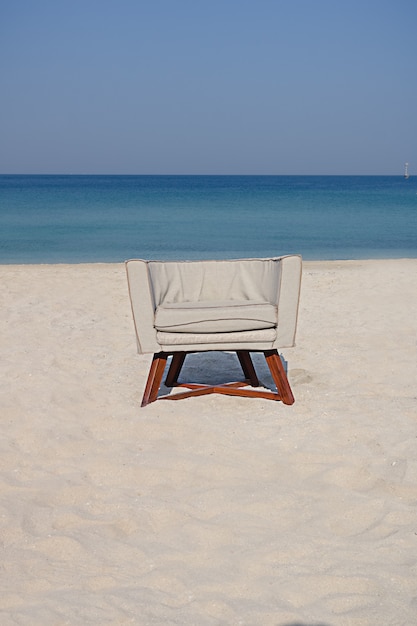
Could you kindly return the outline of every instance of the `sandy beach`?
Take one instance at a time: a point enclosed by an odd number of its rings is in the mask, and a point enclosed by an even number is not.
[[[143,409],[139,408],[151,356],[138,356],[123,264],[0,266],[1,284],[0,439],[1,565],[0,624],[31,626],[89,625],[268,626],[412,626],[417,620],[417,259],[304,263],[296,348],[283,350],[295,399],[293,407],[265,400],[213,395],[173,402],[156,402]],[[219,376],[242,377],[234,354],[216,354],[191,356],[184,366],[184,376],[207,382]],[[271,384],[262,360],[256,359],[262,382]]]

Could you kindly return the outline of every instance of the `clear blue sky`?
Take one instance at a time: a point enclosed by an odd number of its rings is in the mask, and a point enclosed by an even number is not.
[[[0,173],[207,174],[402,174],[405,160],[410,162],[410,172],[417,174],[417,0],[0,0]]]

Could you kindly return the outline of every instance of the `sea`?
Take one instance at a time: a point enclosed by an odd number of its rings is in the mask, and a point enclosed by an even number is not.
[[[308,260],[417,258],[417,177],[385,176],[342,176],[116,175],[0,175],[0,264],[19,264],[121,262],[130,258],[176,260],[265,257],[296,253]]]

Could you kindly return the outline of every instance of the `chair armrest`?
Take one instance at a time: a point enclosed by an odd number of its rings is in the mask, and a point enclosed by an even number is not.
[[[155,308],[152,290],[149,277],[147,261],[139,260],[130,260],[125,262],[129,292],[136,335],[138,352],[141,353],[156,353],[160,351],[160,346],[157,341],[156,336],[156,331],[154,327],[154,314]]]
[[[295,341],[300,293],[302,269],[302,258],[298,255],[288,255],[280,258],[280,276],[278,297],[277,301],[278,307],[278,329],[277,338],[275,344],[276,348],[290,347],[294,345]]]

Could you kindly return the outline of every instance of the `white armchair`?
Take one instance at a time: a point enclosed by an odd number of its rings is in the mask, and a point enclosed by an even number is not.
[[[168,356],[173,355],[165,383],[168,387],[178,386],[185,387],[189,390],[162,397],[165,399],[177,399],[210,393],[219,393],[280,400],[286,404],[293,404],[294,398],[277,349],[294,346],[301,279],[301,258],[298,254],[274,258],[210,261],[191,261],[171,262],[132,260],[126,262],[127,278],[139,353],[153,353],[153,358],[142,402],[143,407],[157,399]],[[187,353],[205,351],[236,351],[245,377],[244,381],[219,385],[199,385],[177,381]],[[258,388],[259,383],[249,352],[263,352],[278,393],[259,389],[246,389],[250,385]]]

